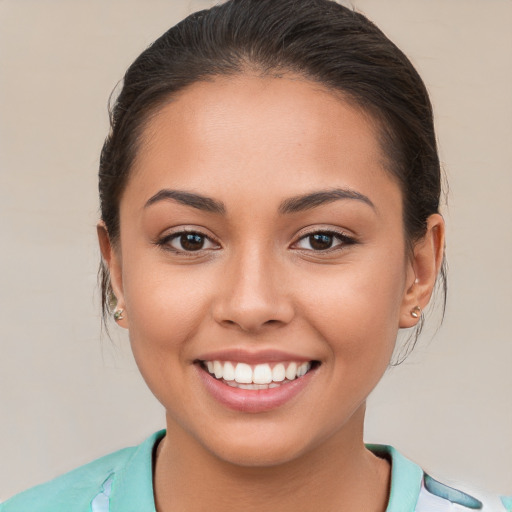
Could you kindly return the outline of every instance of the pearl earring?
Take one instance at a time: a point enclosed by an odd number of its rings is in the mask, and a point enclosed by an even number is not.
[[[114,312],[113,316],[115,321],[118,321],[123,319],[124,317],[124,310],[122,309],[118,309]]]
[[[421,309],[419,306],[415,306],[410,312],[411,316],[414,318],[419,318],[421,313]]]

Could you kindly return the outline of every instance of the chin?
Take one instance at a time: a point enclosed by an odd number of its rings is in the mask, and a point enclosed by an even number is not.
[[[317,435],[311,438],[305,437],[304,432],[312,431],[305,426],[293,425],[283,425],[277,421],[269,422],[267,417],[266,426],[259,423],[248,425],[247,423],[238,425],[238,428],[218,429],[213,437],[201,436],[200,443],[207,450],[217,459],[236,466],[250,468],[260,468],[280,466],[303,458],[309,453],[314,453],[318,447],[333,438],[332,433],[321,428],[317,430]]]
[[[285,444],[276,442],[271,445],[267,444],[254,443],[250,444],[246,443],[242,443],[230,446],[223,449],[213,452],[215,456],[226,463],[241,467],[250,468],[265,468],[279,466],[300,458],[304,450],[299,450],[298,445],[292,446]]]

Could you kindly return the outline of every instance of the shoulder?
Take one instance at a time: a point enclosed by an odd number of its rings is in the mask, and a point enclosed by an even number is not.
[[[0,504],[0,512],[68,512],[72,510],[77,512],[95,510],[104,510],[104,506],[100,506],[103,500],[108,504],[112,483],[126,473],[126,468],[134,465],[135,459],[143,459],[143,465],[151,467],[151,455],[152,447],[162,434],[157,432],[139,446],[125,448],[93,461],[85,465],[75,469],[50,481],[27,490]],[[138,466],[142,465],[139,460]]]
[[[89,510],[92,499],[101,491],[104,482],[108,480],[109,475],[119,471],[131,457],[136,448],[125,448],[96,460],[73,470],[50,481],[32,488],[17,495],[0,505],[0,512],[30,512],[48,511],[51,506],[52,512],[68,511],[71,503],[74,511]]]
[[[428,512],[432,511],[447,512],[468,512],[472,511],[491,512],[508,512],[512,511],[512,502],[508,499],[504,497],[500,498],[496,496],[486,493],[481,490],[457,485],[457,487],[443,483],[424,473],[421,490],[418,497],[418,501],[416,505],[416,512]]]
[[[512,497],[499,497],[487,494],[477,490],[464,488],[463,490],[439,481],[423,471],[420,467],[402,455],[392,447],[383,445],[366,445],[375,455],[386,458],[391,464],[391,485],[388,512],[404,512],[408,511],[421,512],[469,512],[473,511],[488,512],[512,512]]]

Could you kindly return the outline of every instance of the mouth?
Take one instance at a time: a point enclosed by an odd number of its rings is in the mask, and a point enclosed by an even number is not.
[[[298,380],[319,366],[320,362],[315,360],[307,361],[291,361],[251,364],[243,362],[212,360],[198,360],[196,362],[203,371],[207,372],[210,376],[224,384],[231,387],[246,390],[263,390],[279,388]]]

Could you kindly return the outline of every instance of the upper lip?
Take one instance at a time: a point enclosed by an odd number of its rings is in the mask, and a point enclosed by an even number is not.
[[[253,364],[277,362],[286,362],[290,361],[299,362],[305,362],[314,360],[313,358],[279,350],[271,349],[248,350],[244,348],[230,348],[201,354],[194,360],[199,361],[226,361],[241,362],[249,364]]]

